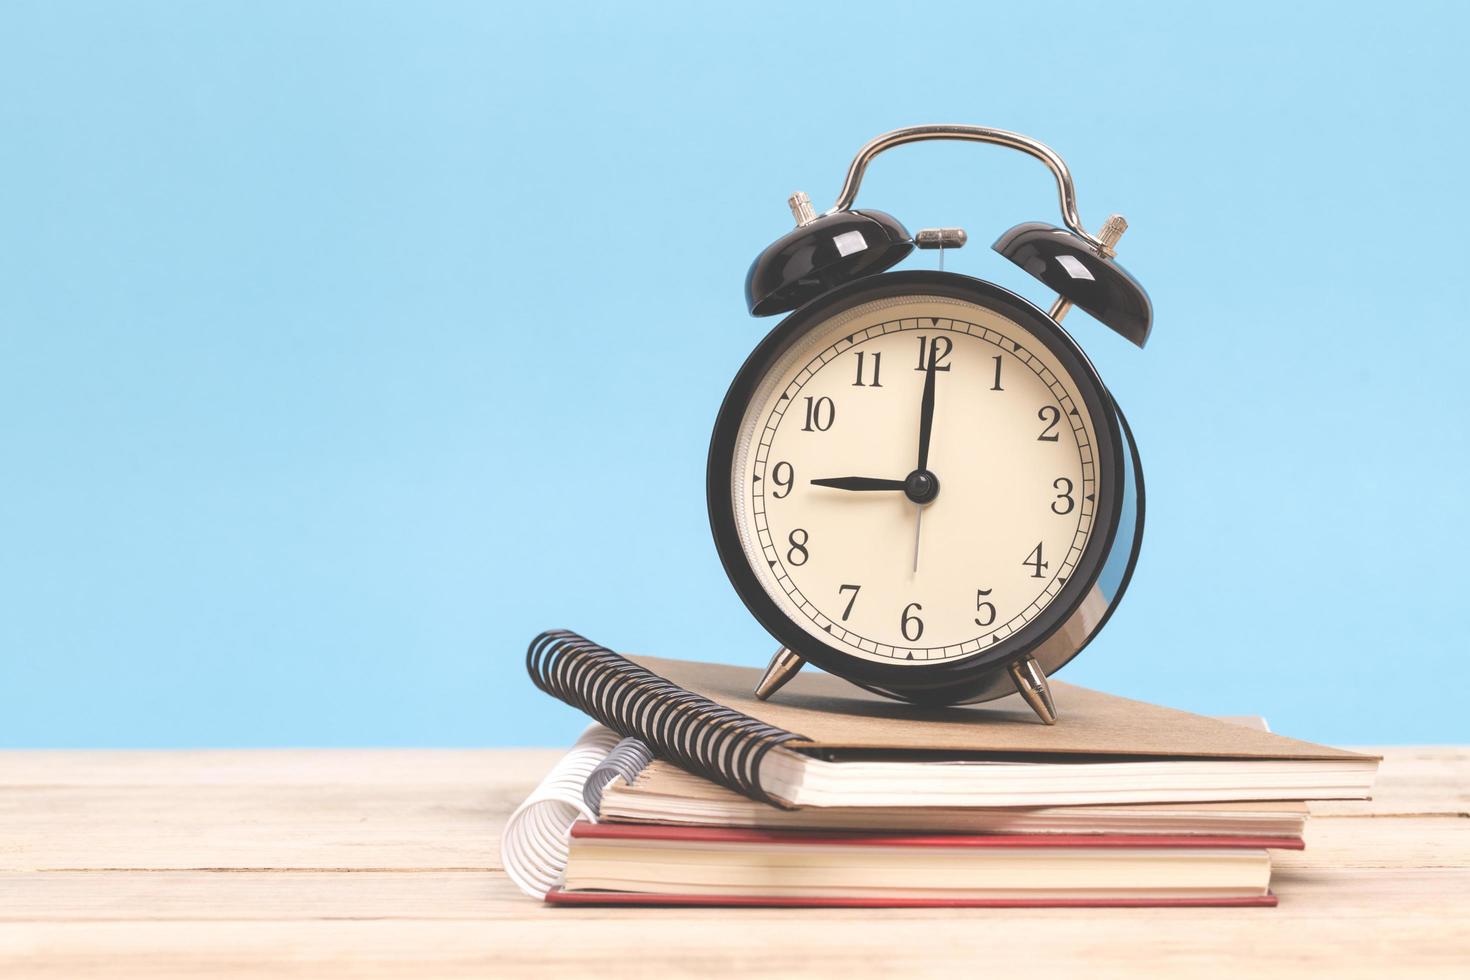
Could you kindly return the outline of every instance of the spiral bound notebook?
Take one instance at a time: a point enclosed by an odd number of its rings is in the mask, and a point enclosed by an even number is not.
[[[527,649],[527,669],[538,688],[583,711],[621,736],[641,739],[659,756],[753,799],[779,806],[976,807],[1245,800],[1355,799],[1368,796],[1378,759],[1053,681],[1053,692],[1063,720],[1056,726],[1040,726],[1025,708],[999,704],[926,709],[877,698],[814,670],[796,677],[769,703],[753,698],[758,669],[657,658],[627,658],[570,631],[541,633]]]

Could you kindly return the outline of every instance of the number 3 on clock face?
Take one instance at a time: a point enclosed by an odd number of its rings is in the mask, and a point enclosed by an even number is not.
[[[999,288],[925,290],[851,289],[781,326],[747,361],[721,413],[710,458],[711,513],[723,559],[748,606],[788,646],[810,659],[839,657],[872,665],[874,683],[888,685],[895,669],[991,662],[1041,641],[1084,601],[1101,568],[1118,521],[1119,436],[1109,397],[1087,362],[1050,319]]]

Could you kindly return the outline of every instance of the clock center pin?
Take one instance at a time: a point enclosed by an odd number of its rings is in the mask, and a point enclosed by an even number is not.
[[[904,492],[910,501],[916,504],[923,505],[930,503],[937,497],[940,487],[938,479],[933,473],[927,470],[921,469],[908,474],[904,482]]]

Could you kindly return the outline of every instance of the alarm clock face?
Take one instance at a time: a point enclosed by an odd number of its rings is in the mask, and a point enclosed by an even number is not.
[[[871,665],[865,676],[879,684],[899,670],[995,663],[1041,641],[1083,599],[1107,552],[1117,516],[1118,437],[1109,399],[1089,364],[1056,324],[1022,299],[986,283],[940,273],[895,273],[849,288],[792,316],[753,354],[731,392],[717,429],[711,460],[712,521],[727,523],[723,558],[748,605],[789,648],[830,668],[835,657]],[[712,506],[718,491],[729,509]]]

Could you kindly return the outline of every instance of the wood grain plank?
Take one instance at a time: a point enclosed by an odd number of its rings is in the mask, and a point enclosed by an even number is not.
[[[407,786],[460,785],[475,780],[511,785],[533,785],[562,755],[565,749],[257,749],[231,750],[0,750],[0,787],[35,786],[170,786],[194,788],[211,785],[301,786],[390,784]]]
[[[0,874],[0,923],[93,922],[299,921],[348,919],[484,921],[506,919],[537,923],[571,923],[591,919],[702,923],[739,921],[743,928],[788,917],[788,910],[722,910],[672,909],[649,912],[611,908],[547,909],[523,896],[503,875],[495,872],[127,872],[40,872]],[[1470,868],[1385,869],[1369,868],[1340,869],[1303,866],[1280,871],[1275,882],[1282,905],[1269,914],[1270,921],[1306,918],[1372,918],[1390,913],[1455,919],[1470,900]],[[820,919],[876,923],[993,916],[991,912],[896,910],[834,910],[817,913]],[[1135,910],[1124,919],[1161,915],[1203,922],[1239,915],[1239,910]],[[1049,918],[1088,920],[1117,913],[1076,909],[1047,911]],[[1017,909],[1006,916],[1031,914]]]
[[[0,924],[0,970],[7,978],[32,977],[302,976],[341,975],[376,977],[716,976],[873,975],[939,976],[972,973],[978,963],[989,974],[1119,977],[1175,973],[1192,975],[1299,976],[1328,971],[1335,977],[1462,976],[1470,931],[1463,919],[1383,911],[1345,919],[1341,916],[1288,917],[1275,910],[1121,912],[1083,916],[1067,912],[950,912],[919,917],[802,911],[756,917],[715,912],[634,913],[597,916],[539,907],[532,917],[478,921],[385,921],[189,922],[87,922]]]
[[[425,788],[367,784],[361,786],[205,787],[184,791],[178,788],[85,787],[32,788],[0,792],[0,870],[140,868],[145,869],[235,868],[499,868],[497,840],[510,797],[520,798],[519,790],[477,785]]]
[[[0,752],[0,870],[127,868],[499,868],[497,840],[504,820],[562,754],[553,750],[286,751],[204,752]]]
[[[1365,747],[1356,751],[1384,756],[1374,787],[1374,798],[1369,801],[1321,801],[1310,804],[1313,816],[1390,816],[1445,815],[1470,816],[1470,748],[1449,746],[1417,747]]]
[[[1347,817],[1308,820],[1305,837],[1305,851],[1273,851],[1273,863],[1276,868],[1470,868],[1470,819],[1446,816],[1401,818]]]

